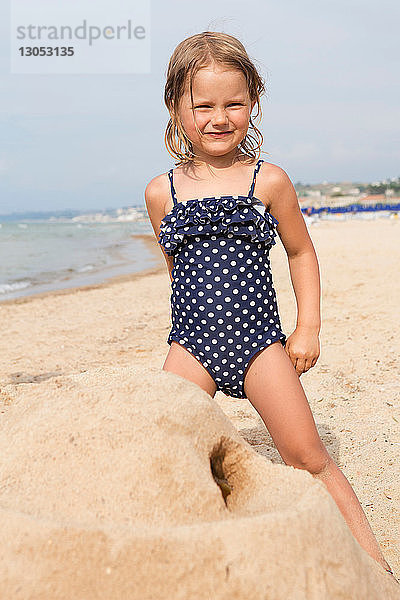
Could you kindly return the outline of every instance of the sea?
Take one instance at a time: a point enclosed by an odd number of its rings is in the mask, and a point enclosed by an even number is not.
[[[11,299],[60,289],[101,283],[114,276],[134,273],[156,266],[157,260],[142,237],[147,234],[154,235],[147,213],[141,208],[131,208],[81,214],[76,214],[70,210],[68,216],[47,213],[0,215],[0,302]]]

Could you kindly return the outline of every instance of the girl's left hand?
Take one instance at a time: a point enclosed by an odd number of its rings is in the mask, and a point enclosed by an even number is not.
[[[286,339],[285,349],[291,360],[299,377],[303,373],[307,371],[316,364],[320,353],[319,334],[315,331],[310,330],[305,328],[297,327],[291,335]]]

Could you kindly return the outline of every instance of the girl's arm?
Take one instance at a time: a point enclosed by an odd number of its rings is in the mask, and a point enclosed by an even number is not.
[[[147,212],[153,228],[154,234],[158,243],[161,221],[166,214],[165,207],[167,200],[169,197],[169,189],[166,185],[166,179],[165,175],[161,175],[154,178],[150,181],[145,189],[145,200]],[[158,244],[164,256],[167,266],[170,278],[172,283],[173,257],[166,254],[162,246]]]
[[[287,254],[291,279],[297,303],[297,320],[295,330],[287,340],[286,349],[298,374],[305,372],[315,364],[320,354],[319,335],[321,325],[320,304],[321,292],[319,267],[316,253],[299,206],[296,192],[289,178],[284,170],[272,164],[272,168],[263,180],[265,194],[269,200],[269,209],[271,213],[279,222],[277,231],[284,246]]]

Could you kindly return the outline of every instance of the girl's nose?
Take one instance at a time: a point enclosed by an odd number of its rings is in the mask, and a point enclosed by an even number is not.
[[[221,125],[225,124],[227,120],[227,116],[225,110],[223,109],[215,109],[213,112],[212,118],[211,120],[213,125]]]

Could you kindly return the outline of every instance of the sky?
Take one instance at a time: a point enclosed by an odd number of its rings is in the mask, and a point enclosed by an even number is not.
[[[293,182],[311,183],[344,181],[371,182],[400,176],[400,56],[398,26],[400,19],[400,5],[397,0],[269,0],[251,2],[203,0],[199,3],[151,0],[151,67],[149,73],[119,74],[17,74],[10,70],[10,2],[0,0],[0,10],[5,17],[0,22],[0,213],[73,209],[88,210],[144,205],[144,189],[152,178],[174,166],[174,160],[165,149],[164,136],[168,115],[163,99],[166,72],[170,55],[180,41],[203,30],[223,31],[239,38],[266,81],[266,94],[262,100],[263,121],[259,127],[264,136],[263,158],[282,167]]]

